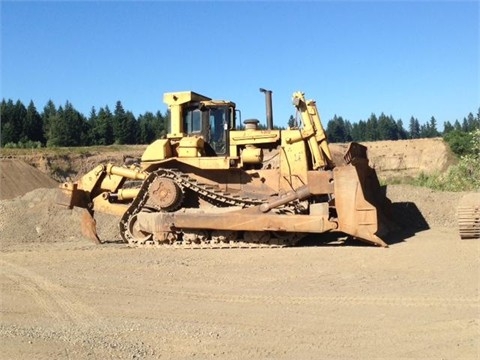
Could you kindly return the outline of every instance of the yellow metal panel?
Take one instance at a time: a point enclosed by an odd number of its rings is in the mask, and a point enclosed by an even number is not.
[[[177,158],[176,161],[201,169],[230,169],[230,161],[228,157],[193,157],[191,158]]]
[[[190,148],[186,147],[180,148],[180,146],[177,150],[178,157],[183,158],[193,157],[197,157],[199,156],[197,148]]]
[[[170,106],[175,104],[177,105],[187,103],[193,101],[207,101],[212,99],[206,96],[190,91],[182,91],[180,92],[169,92],[164,94],[163,99],[164,103]]]
[[[97,211],[103,213],[110,214],[118,216],[122,216],[128,208],[130,206],[126,204],[113,203],[108,202],[108,195],[107,197],[105,192],[99,196],[93,199],[94,207],[95,211]]]
[[[280,188],[286,190],[296,189],[307,183],[308,162],[306,156],[306,147],[305,142],[297,142],[289,144],[282,138],[282,144],[280,152],[281,160],[281,165],[280,169],[281,171]],[[281,135],[290,135],[287,133],[292,132],[292,137],[297,132],[294,130],[284,130]]]
[[[263,153],[261,148],[252,147],[248,147],[242,150],[241,157],[242,163],[251,164],[258,164],[262,163],[263,159]]]
[[[171,148],[170,141],[166,139],[160,139],[155,141],[147,147],[145,151],[142,156],[141,161],[144,162],[160,161],[172,156],[172,152]]]
[[[195,136],[185,137],[179,140],[179,144],[177,148],[177,153],[179,157],[197,157],[201,156],[204,148],[204,142],[203,138]]]
[[[257,144],[274,143],[280,139],[280,130],[247,130],[243,131],[230,131],[230,145],[240,145]]]
[[[305,100],[304,93],[300,92],[295,92],[293,95],[293,103],[300,113],[303,125],[302,134],[305,139],[307,139],[313,158],[313,169],[323,168],[329,165],[332,161],[332,157],[328,145],[325,131],[324,131],[315,101],[311,100]]]

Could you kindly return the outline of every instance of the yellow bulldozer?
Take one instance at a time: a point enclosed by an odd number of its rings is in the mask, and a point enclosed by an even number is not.
[[[62,183],[56,202],[71,208],[75,206],[86,209],[82,227],[85,235],[100,243],[93,218],[95,211],[118,215],[121,236],[126,243],[135,246],[147,245],[194,248],[279,247],[295,245],[304,235],[331,232],[340,232],[371,244],[386,247],[384,237],[392,227],[389,218],[390,202],[382,191],[375,171],[369,164],[366,147],[354,142],[350,143],[342,164],[334,164],[315,100],[306,100],[303,92],[294,92],[292,101],[297,113],[298,125],[282,131],[273,128],[272,94],[271,90],[259,89],[265,93],[267,127],[260,130],[258,119],[247,119],[241,124],[235,102],[215,100],[191,91],[165,93],[163,98],[170,111],[169,130],[165,138],[158,139],[147,147],[141,158],[127,165],[101,164],[74,182]]]

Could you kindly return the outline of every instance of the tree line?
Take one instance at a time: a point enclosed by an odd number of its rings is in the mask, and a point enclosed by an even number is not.
[[[137,117],[130,111],[126,111],[120,101],[116,102],[113,113],[108,106],[101,107],[98,112],[93,106],[88,117],[81,113],[68,101],[62,106],[56,107],[51,99],[45,106],[42,112],[38,112],[32,100],[27,107],[19,100],[14,103],[11,99],[7,100],[3,99],[0,105],[1,127],[1,147],[64,147],[121,144],[148,144],[166,134],[168,111],[163,115],[159,110],[155,113],[147,112]]]
[[[38,112],[32,100],[27,107],[19,100],[15,101],[3,99],[0,106],[1,126],[1,134],[0,143],[2,147],[60,147],[123,144],[148,144],[166,134],[169,116],[168,112],[146,112],[136,118],[132,112],[124,109],[121,102],[117,100],[113,113],[108,106],[96,110],[93,106],[88,117],[77,111],[69,101],[58,107],[51,100],[44,106],[43,111]],[[383,113],[378,116],[373,114],[367,119],[353,123],[336,115],[327,123],[326,132],[330,142],[371,141],[428,138],[443,136],[458,141],[461,147],[463,142],[462,135],[480,128],[480,108],[475,117],[471,112],[461,121],[445,121],[443,132],[439,131],[436,119],[432,116],[429,121],[421,125],[416,117],[411,117],[406,130],[402,120],[387,116]],[[296,119],[291,115],[287,125],[291,127],[296,125]]]
[[[387,116],[383,113],[377,117],[374,113],[366,120],[361,120],[356,124],[335,115],[333,119],[328,122],[326,130],[329,141],[333,143],[337,142],[391,140],[430,138],[438,137],[442,136],[456,155],[461,156],[472,154],[477,154],[480,150],[475,148],[473,140],[474,132],[480,129],[480,107],[475,117],[471,112],[460,122],[457,118],[453,124],[449,121],[444,122],[444,128],[441,133],[437,128],[437,120],[432,116],[429,121],[424,124],[420,125],[418,119],[412,116],[408,125],[408,129],[405,129],[401,120],[396,120],[391,116]]]
[[[384,140],[393,140],[431,138],[442,136],[454,131],[468,133],[480,128],[480,108],[475,116],[471,112],[465,117],[461,123],[458,119],[452,123],[449,121],[444,122],[444,128],[442,132],[438,130],[437,120],[432,116],[429,121],[421,125],[418,119],[412,116],[409,121],[408,129],[405,129],[402,120],[395,120],[391,115],[387,116],[383,113],[377,117],[374,113],[366,120],[361,120],[355,123],[345,120],[340,116],[335,115],[333,119],[328,122],[326,130],[329,142],[371,141]]]

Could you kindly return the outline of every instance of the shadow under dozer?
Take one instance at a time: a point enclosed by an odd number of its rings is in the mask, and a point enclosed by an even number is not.
[[[391,228],[388,233],[382,236],[382,240],[389,246],[400,243],[413,236],[417,233],[431,228],[414,202],[394,202],[390,204],[391,216],[394,221],[393,227],[390,222]],[[300,247],[307,246],[345,246],[345,245],[357,247],[358,246],[368,246],[368,243],[348,234],[340,232],[330,232],[322,234],[312,234],[307,236],[295,245]]]

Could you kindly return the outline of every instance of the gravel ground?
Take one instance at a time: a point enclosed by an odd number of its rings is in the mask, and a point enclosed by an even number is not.
[[[480,358],[479,323],[480,241],[460,241],[456,228],[456,208],[462,193],[437,192],[427,189],[401,185],[388,186],[387,194],[393,203],[393,217],[404,229],[393,237],[388,250],[352,241],[338,244],[315,241],[308,246],[280,249],[185,250],[163,249],[131,249],[119,243],[118,218],[96,213],[99,236],[108,243],[98,246],[82,237],[80,231],[80,209],[67,210],[54,204],[56,189],[40,188],[10,200],[0,200],[0,325],[0,359],[237,359],[241,358],[262,359],[476,359]]]
[[[85,240],[12,246],[0,253],[1,316],[0,321],[0,359],[239,359],[243,358],[260,359],[479,359],[479,241],[460,241],[455,230],[448,228],[433,228],[418,233],[386,249],[355,244],[312,246],[280,249],[184,250],[158,249],[131,249],[119,244],[95,245]]]

